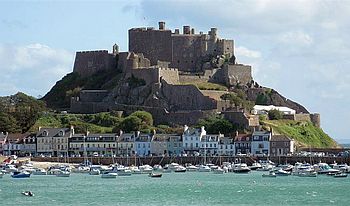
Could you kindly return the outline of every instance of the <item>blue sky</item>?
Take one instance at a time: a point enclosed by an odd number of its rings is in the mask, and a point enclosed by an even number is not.
[[[190,25],[198,31],[206,32],[212,27],[218,27],[220,37],[235,40],[236,55],[239,62],[252,65],[254,78],[262,85],[272,87],[287,97],[302,104],[311,112],[321,113],[322,128],[330,135],[341,142],[350,142],[348,119],[350,115],[350,98],[348,94],[350,90],[350,20],[350,1],[298,0],[231,1],[227,0],[209,1],[156,1],[152,0],[116,1],[3,1],[0,4],[0,73],[2,81],[0,81],[0,96],[9,95],[21,91],[36,97],[44,94],[60,79],[66,74],[72,71],[75,51],[80,50],[110,49],[116,42],[123,52],[127,50],[127,30],[132,27],[145,26],[157,26],[157,21],[166,20],[166,27],[171,29],[180,28],[184,25]]]

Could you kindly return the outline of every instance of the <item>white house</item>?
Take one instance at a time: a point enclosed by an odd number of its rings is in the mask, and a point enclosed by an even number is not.
[[[200,154],[204,155],[214,155],[218,154],[219,144],[219,138],[221,138],[225,135],[221,134],[210,134],[208,135],[204,135],[201,137],[200,148]]]
[[[234,156],[235,154],[235,148],[234,141],[232,137],[220,137],[219,139],[218,154],[222,156]]]
[[[192,154],[195,152],[199,152],[201,140],[204,135],[206,135],[206,131],[205,131],[204,127],[199,128],[201,129],[190,128],[186,125],[184,126],[183,139],[183,146],[184,152],[188,154]]]
[[[269,131],[254,131],[252,135],[251,148],[251,152],[253,155],[260,156],[269,156],[270,154],[270,142],[272,135],[273,134]]]
[[[271,105],[268,106],[264,105],[255,105],[251,113],[257,115],[262,114],[266,114],[271,110],[277,110],[283,113],[284,114],[295,114],[296,112],[296,111],[290,108],[286,107],[277,106]]]

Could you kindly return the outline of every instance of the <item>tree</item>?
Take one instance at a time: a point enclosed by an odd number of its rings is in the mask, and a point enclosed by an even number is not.
[[[207,132],[207,133],[216,134],[220,133],[224,134],[228,134],[234,132],[236,128],[235,128],[233,124],[232,124],[227,120],[219,116],[213,116],[208,118],[199,120],[199,122],[197,126],[204,126]]]
[[[12,116],[3,112],[0,112],[0,131],[3,132],[7,132],[11,133],[20,132],[20,129],[18,128],[16,119]]]
[[[153,119],[152,114],[148,113],[150,112],[142,111],[137,111],[133,112],[130,116],[135,116],[141,119],[143,124],[145,124],[143,125],[147,127],[149,126],[153,126]]]
[[[283,118],[283,113],[278,110],[274,109],[272,111],[271,109],[268,113],[268,116],[270,120],[278,120]]]
[[[121,129],[126,132],[137,131],[141,130],[142,128],[142,120],[136,116],[134,116],[130,115],[123,120],[120,125],[120,129]]]

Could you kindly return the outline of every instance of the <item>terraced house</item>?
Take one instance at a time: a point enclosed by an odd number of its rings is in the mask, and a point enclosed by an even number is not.
[[[68,154],[68,139],[72,137],[74,134],[74,129],[75,128],[72,127],[68,128],[39,128],[39,131],[38,131],[36,136],[37,140],[37,153],[42,155],[61,156],[67,156]]]

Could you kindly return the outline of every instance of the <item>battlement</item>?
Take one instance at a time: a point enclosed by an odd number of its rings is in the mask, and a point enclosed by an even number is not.
[[[108,55],[108,50],[95,50],[91,51],[78,51],[75,53],[79,54],[77,53],[82,54],[82,53],[85,54],[83,53],[90,54],[95,53],[93,54],[98,53],[96,54],[101,53],[105,53],[103,54],[107,53]]]

